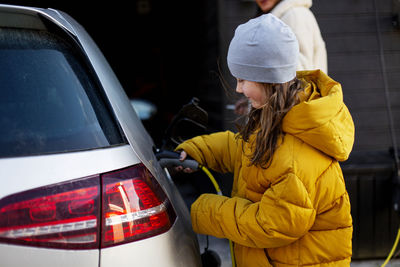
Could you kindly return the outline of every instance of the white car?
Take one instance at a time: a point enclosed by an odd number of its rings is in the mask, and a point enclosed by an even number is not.
[[[112,267],[135,266],[173,266],[192,267],[201,266],[199,248],[196,236],[192,230],[187,207],[172,181],[166,177],[154,154],[154,144],[134,111],[128,98],[110,67],[94,42],[80,25],[68,15],[58,10],[4,5],[0,5],[0,220],[0,266],[58,266]]]

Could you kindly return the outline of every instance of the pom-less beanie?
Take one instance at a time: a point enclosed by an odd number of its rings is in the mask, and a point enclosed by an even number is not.
[[[252,19],[245,23],[238,26],[229,47],[227,59],[230,71],[233,76],[240,79],[258,82],[269,83],[285,83],[295,78],[298,62],[299,46],[295,35],[287,25],[275,16],[271,14],[266,14],[259,17]]]

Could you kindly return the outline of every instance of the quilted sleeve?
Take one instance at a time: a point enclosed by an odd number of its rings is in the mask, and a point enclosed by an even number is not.
[[[178,146],[175,150],[183,150],[187,152],[190,156],[201,164],[207,167],[216,171],[225,173],[228,172],[233,172],[235,164],[237,149],[238,151],[238,142],[235,136],[235,134],[229,131],[225,131],[211,134],[199,136],[186,141]]]
[[[307,233],[315,221],[316,212],[313,207],[308,193],[302,182],[293,174],[288,174],[266,190],[263,196],[259,202],[254,203],[246,199],[237,197],[230,198],[211,194],[204,194],[197,199],[192,205],[191,210],[192,226],[196,233],[211,235],[221,238],[226,238],[244,246],[260,248],[273,248],[287,245],[295,241]]]

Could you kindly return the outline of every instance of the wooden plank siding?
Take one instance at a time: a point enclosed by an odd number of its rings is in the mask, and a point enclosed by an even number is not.
[[[312,9],[318,21],[328,51],[328,74],[343,85],[344,101],[351,111],[356,127],[355,145],[349,160],[342,164],[347,187],[351,201],[354,230],[353,235],[353,260],[386,257],[393,243],[399,223],[399,216],[393,211],[391,202],[392,186],[393,158],[388,151],[392,146],[384,87],[375,13],[374,0],[314,0]],[[400,144],[400,30],[392,25],[393,12],[392,0],[376,0],[386,69],[387,80],[397,139]],[[255,8],[254,1],[218,0],[219,14],[219,41],[222,72],[234,86],[233,79],[229,80],[230,75],[225,62],[228,46],[237,25],[246,21],[255,15]],[[232,120],[235,116],[229,111],[224,111],[224,128],[232,128]],[[231,103],[229,98],[225,98],[225,103]]]
[[[352,114],[356,128],[356,135],[354,151],[386,150],[392,146],[382,72],[374,5],[374,0],[340,0],[334,1],[316,0],[312,8],[320,26],[321,32],[326,43],[328,55],[328,71],[330,76],[342,84],[344,93],[344,99]],[[400,143],[400,32],[393,24],[392,0],[376,0],[379,18],[382,44],[384,55],[390,100],[390,104],[392,108],[395,129],[398,143]]]
[[[392,109],[393,120],[398,145],[400,142],[400,31],[392,24],[393,16],[392,0],[338,0],[334,1],[322,0],[314,0],[313,11],[319,23],[322,35],[326,43],[328,55],[328,71],[330,76],[341,83],[343,87],[344,99],[352,114],[356,128],[355,144],[350,160],[342,164],[347,186],[351,201],[354,230],[353,235],[353,260],[386,257],[390,250],[395,238],[399,222],[398,214],[392,209],[392,185],[393,159],[388,151],[392,146],[387,107],[381,63],[375,8],[375,1],[379,19],[381,43],[384,56],[388,89],[390,96],[389,102]]]

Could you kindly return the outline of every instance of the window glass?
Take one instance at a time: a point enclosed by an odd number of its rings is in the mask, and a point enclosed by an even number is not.
[[[123,143],[123,139],[98,87],[80,58],[68,44],[60,38],[47,32],[41,31],[14,29],[0,29],[0,157],[18,156],[82,150],[105,147]]]

